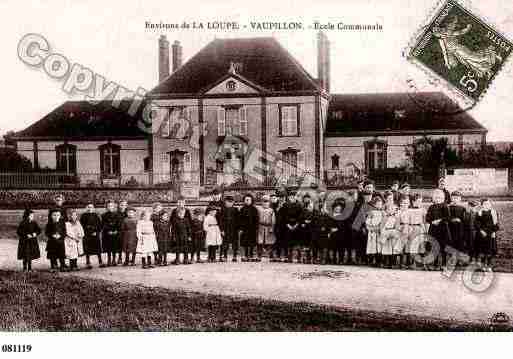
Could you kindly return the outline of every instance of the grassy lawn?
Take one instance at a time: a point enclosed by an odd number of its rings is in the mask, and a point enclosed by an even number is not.
[[[369,330],[404,331],[465,331],[488,330],[487,324],[479,325],[419,317],[337,308],[300,303],[293,304],[274,301],[251,299],[240,299],[227,296],[217,296],[127,285],[97,280],[89,280],[40,272],[27,274],[9,271],[0,271],[0,330],[15,331],[346,331],[350,330],[363,331]]]

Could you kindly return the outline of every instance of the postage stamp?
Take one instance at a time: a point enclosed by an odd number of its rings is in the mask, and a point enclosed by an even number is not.
[[[500,71],[513,49],[512,42],[499,32],[490,26],[487,22],[470,11],[454,0],[448,0],[438,9],[410,48],[407,56],[410,61],[426,69],[468,99],[473,102],[477,102],[485,92],[495,77]]]

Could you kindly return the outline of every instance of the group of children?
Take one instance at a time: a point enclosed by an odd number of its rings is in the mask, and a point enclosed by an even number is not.
[[[104,214],[98,215],[93,204],[88,204],[80,218],[76,210],[65,211],[63,196],[57,196],[55,205],[49,212],[45,233],[47,239],[46,250],[52,271],[78,270],[77,258],[85,254],[87,268],[92,269],[90,257],[97,256],[100,267],[121,265],[135,266],[136,253],[140,255],[142,268],[152,268],[156,265],[202,263],[201,252],[206,249],[208,262],[226,262],[231,249],[232,261],[237,262],[241,254],[241,261],[261,261],[266,252],[270,261],[327,264],[360,264],[388,267],[438,269],[446,265],[451,248],[469,256],[470,260],[479,261],[488,269],[497,250],[498,215],[488,199],[463,205],[460,192],[448,193],[442,178],[439,188],[432,192],[433,204],[425,208],[420,194],[410,194],[410,185],[396,183],[382,194],[375,191],[372,181],[359,182],[358,189],[329,203],[326,192],[319,192],[315,200],[308,192],[301,196],[291,190],[263,196],[261,206],[256,206],[252,194],[246,194],[239,209],[231,196],[223,197],[216,189],[205,213],[198,207],[191,212],[183,198],[178,199],[176,208],[169,212],[159,203],[139,214],[125,202],[108,201]],[[40,257],[37,239],[41,232],[31,210],[26,210],[18,229],[19,242],[18,259],[23,260],[23,270],[31,271],[31,261]],[[169,253],[174,253],[174,260],[168,262]],[[107,257],[107,263],[102,262],[104,252]]]

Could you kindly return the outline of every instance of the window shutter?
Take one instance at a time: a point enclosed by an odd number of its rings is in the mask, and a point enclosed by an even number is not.
[[[113,164],[113,173],[117,175],[120,175],[121,173],[120,162],[121,164],[121,152],[119,148],[113,148],[113,152],[114,150],[117,155],[114,155]]]
[[[225,136],[226,132],[225,126],[226,128],[225,117],[225,112],[224,108],[220,107],[217,110],[217,118],[218,132],[218,136]]]
[[[383,146],[383,169],[387,169],[387,151],[388,153],[387,148],[387,143],[384,143]]]
[[[298,176],[301,176],[305,170],[306,166],[306,161],[305,152],[300,151],[300,152],[297,153],[297,171],[296,175]]]
[[[70,162],[69,167],[70,165],[69,169],[71,173],[76,174],[77,170],[77,162],[76,157],[77,159],[76,151],[77,150],[73,148],[71,151],[71,155],[69,159]]]
[[[100,152],[100,171],[103,175],[105,172],[104,155],[104,151],[105,147],[101,147]]]
[[[192,162],[191,154],[187,152],[188,153],[185,153],[183,157],[184,165],[184,175],[183,177],[185,181],[189,181],[191,180]]]
[[[289,124],[290,122],[289,128],[290,132],[288,133],[291,135],[297,135],[299,134],[298,123],[298,117],[297,108],[295,107],[290,107],[289,118]]]
[[[192,112],[193,108],[190,106],[186,106],[183,111],[183,115],[181,121],[180,120],[183,131],[182,129],[183,134],[182,138],[190,137],[191,130],[193,125],[192,122],[193,118],[193,114]]]
[[[158,117],[161,122],[162,135],[165,137],[169,137],[170,135],[170,125],[171,127],[170,120],[170,109],[168,108],[158,108]]]
[[[193,120],[193,107],[189,106],[185,107],[185,119],[190,122],[194,121]]]
[[[247,134],[247,107],[244,106],[239,109],[239,135],[244,136],[248,135]]]
[[[288,118],[289,114],[288,107],[282,107],[282,135],[284,136],[288,136],[289,134],[289,123]]]
[[[61,171],[63,167],[62,154],[62,147],[60,146],[56,146],[56,152],[55,150],[56,156],[56,169],[59,171]]]
[[[235,110],[230,110],[231,115],[230,118],[230,123],[227,125],[230,130],[229,134],[238,135],[236,136],[240,135],[240,119],[241,121],[240,114],[240,109],[233,109]]]

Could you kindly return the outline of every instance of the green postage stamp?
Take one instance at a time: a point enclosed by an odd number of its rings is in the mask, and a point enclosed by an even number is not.
[[[449,0],[441,6],[422,31],[408,51],[408,59],[426,69],[437,77],[444,80],[465,97],[476,103],[485,92],[510,55],[513,47],[512,42],[480,18],[454,0]]]

